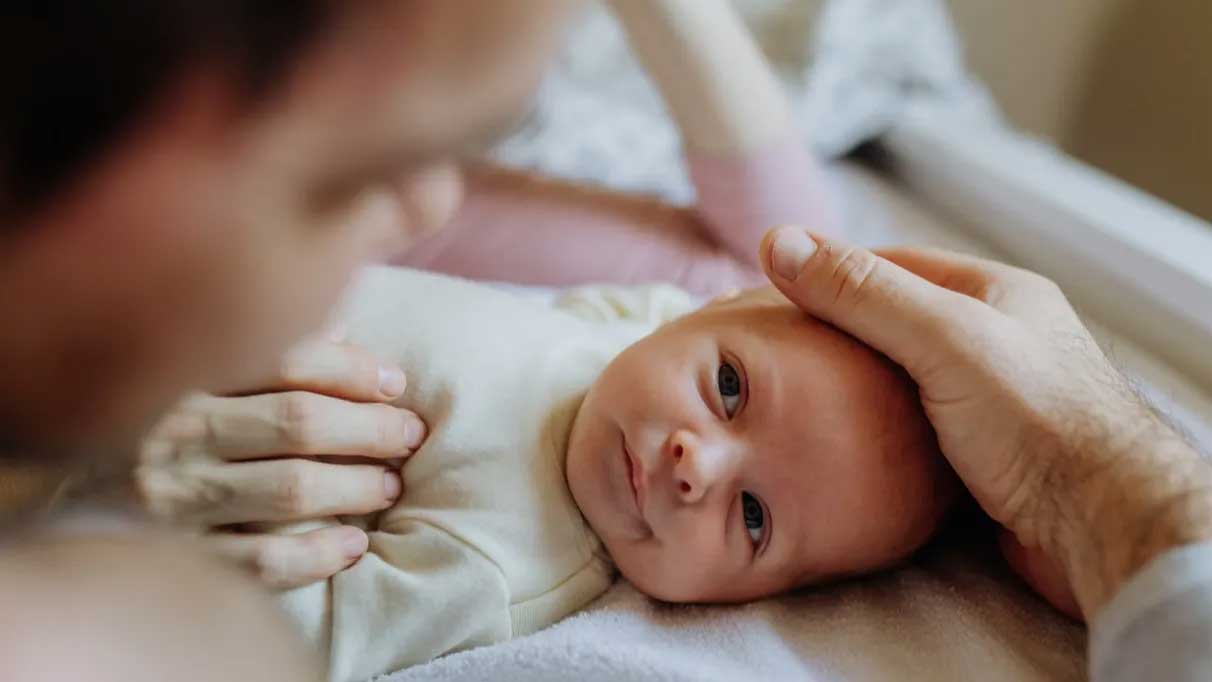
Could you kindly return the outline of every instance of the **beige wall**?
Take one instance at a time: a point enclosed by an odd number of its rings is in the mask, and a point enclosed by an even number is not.
[[[1052,140],[1072,154],[1212,221],[1212,0],[949,0],[956,24],[965,41],[969,61],[993,91],[1012,123]]]

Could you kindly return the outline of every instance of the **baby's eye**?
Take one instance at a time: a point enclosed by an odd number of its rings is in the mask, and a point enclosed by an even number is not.
[[[737,370],[727,362],[722,362],[717,372],[717,386],[724,405],[726,415],[730,418],[734,416],[740,404],[742,391],[742,379]]]
[[[757,546],[761,544],[766,531],[765,515],[761,504],[756,497],[742,490],[741,497],[741,507],[746,528],[754,545]]]

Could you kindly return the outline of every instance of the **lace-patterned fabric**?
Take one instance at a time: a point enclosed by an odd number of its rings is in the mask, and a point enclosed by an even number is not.
[[[962,61],[959,42],[941,0],[733,0],[786,88],[801,131],[809,131],[808,143],[821,155],[838,156],[885,130],[905,107],[924,99],[995,121],[994,109],[984,89],[967,74]],[[495,159],[504,164],[626,191],[654,194],[680,205],[692,202],[694,194],[683,164],[680,139],[656,89],[629,50],[624,32],[605,10],[596,6],[570,34],[566,46],[541,88],[528,124],[494,150]]]

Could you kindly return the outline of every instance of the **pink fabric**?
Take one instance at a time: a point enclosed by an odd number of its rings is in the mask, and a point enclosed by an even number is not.
[[[489,171],[469,174],[467,197],[451,224],[409,251],[398,263],[465,277],[538,285],[561,286],[598,282],[631,284],[654,281],[670,281],[697,295],[709,296],[766,282],[756,256],[760,241],[769,226],[792,223],[827,229],[830,225],[823,184],[809,155],[798,140],[773,145],[746,157],[726,158],[689,154],[690,175],[699,195],[694,209],[673,207],[653,199],[627,195],[537,177]]]
[[[763,235],[772,227],[787,224],[801,225],[829,234],[835,227],[830,204],[826,199],[826,188],[818,167],[798,139],[788,139],[746,157],[717,157],[690,151],[687,155],[689,173],[697,191],[697,211],[714,238],[742,262],[758,267],[757,250]]]

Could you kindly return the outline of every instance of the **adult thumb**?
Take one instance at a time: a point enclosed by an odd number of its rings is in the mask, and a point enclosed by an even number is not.
[[[768,278],[789,299],[808,314],[830,323],[880,351],[912,373],[923,364],[925,353],[937,350],[955,324],[959,295],[934,284],[865,249],[813,234],[802,228],[789,226],[773,229],[767,233],[760,248],[760,258]]]

